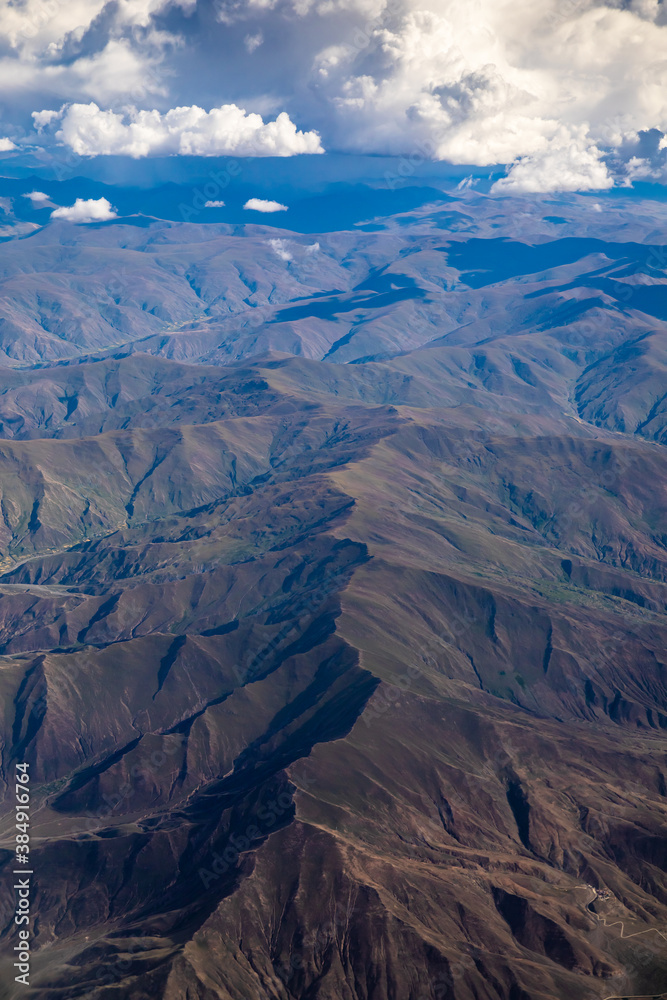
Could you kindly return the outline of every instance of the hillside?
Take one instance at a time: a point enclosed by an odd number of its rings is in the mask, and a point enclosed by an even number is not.
[[[585,198],[509,201],[465,195],[339,232],[307,235],[265,228],[139,220],[78,227],[58,222],[0,245],[0,614],[2,867],[10,873],[15,761],[31,763],[37,926],[33,958],[33,992],[43,1000],[389,1000],[562,1000],[662,993],[667,987],[667,518],[667,294],[667,254],[661,209],[617,203],[601,213]],[[11,984],[13,912],[2,903],[3,983]]]

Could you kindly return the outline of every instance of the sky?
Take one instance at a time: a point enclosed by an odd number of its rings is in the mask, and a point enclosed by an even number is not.
[[[493,187],[501,194],[608,190],[640,182],[667,183],[667,0],[307,0],[11,0],[0,0],[0,159],[34,158],[41,162],[68,154],[89,160],[118,156],[133,160],[161,157],[264,157],[389,156],[479,168],[503,168]]]

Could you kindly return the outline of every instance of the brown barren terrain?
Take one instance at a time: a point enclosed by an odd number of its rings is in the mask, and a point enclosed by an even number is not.
[[[667,992],[667,548],[664,380],[665,280],[646,249],[655,235],[639,223],[623,245],[583,235],[575,212],[565,239],[497,237],[480,207],[471,237],[429,229],[429,215],[382,232],[319,236],[321,261],[257,263],[252,234],[207,236],[205,226],[67,229],[95,254],[63,247],[56,225],[22,241],[5,291],[4,350],[14,361],[2,372],[0,464],[0,635],[2,864],[12,871],[14,764],[31,763],[35,927],[31,992],[42,1000],[586,1000]],[[25,339],[37,322],[33,285],[24,258],[54,273],[86,266],[99,277],[72,279],[47,332]],[[109,340],[109,314],[88,322],[108,253],[135,271],[125,314]],[[2,997],[13,1000],[12,911],[4,894]],[[249,268],[270,305],[244,301],[238,275]],[[137,291],[160,303],[138,328]],[[617,297],[620,281],[664,296]],[[269,308],[250,335],[247,311]]]

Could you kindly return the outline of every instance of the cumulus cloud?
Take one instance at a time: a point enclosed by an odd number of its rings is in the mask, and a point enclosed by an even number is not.
[[[18,148],[14,142],[8,138],[4,137],[0,139],[0,152],[5,152],[14,150]]]
[[[650,0],[636,0],[632,4],[586,0],[565,4],[557,0],[480,0],[473,6],[452,0],[407,0],[367,25],[363,35],[326,46],[316,55],[313,83],[332,109],[326,144],[349,150],[441,159],[460,164],[517,163],[500,190],[542,190],[552,179],[560,190],[609,186],[609,178],[600,156],[638,130],[654,127],[667,132],[667,27],[661,5]]]
[[[78,197],[72,206],[65,206],[55,209],[51,214],[51,219],[60,219],[78,224],[105,221],[117,218],[117,213],[108,200],[103,197],[99,199],[91,199],[85,200]]]
[[[92,98],[106,101],[122,95],[138,98],[153,93],[165,93],[162,77],[166,56],[183,42],[179,35],[156,26],[156,17],[178,8],[187,11],[195,8],[198,0],[67,0],[24,0],[20,3],[0,3],[0,35],[4,44],[0,52],[0,93],[11,98],[14,105],[28,94],[48,94],[64,100]]]
[[[209,208],[220,208],[225,207],[225,202],[222,200],[207,200],[204,207]]]
[[[608,158],[617,181],[622,186],[630,186],[636,181],[645,181],[663,183],[667,181],[667,139],[660,131],[653,129],[630,135]]]
[[[69,4],[24,0],[19,4],[0,4],[0,34],[8,42],[0,52],[0,95],[12,96],[10,107],[34,92],[68,104],[65,112],[38,111],[34,121],[47,143],[57,116],[62,142],[86,156],[115,152],[131,156],[181,154],[280,155],[321,151],[320,137],[329,150],[447,160],[456,164],[513,165],[498,191],[537,189],[554,179],[562,191],[579,182],[582,188],[663,175],[661,161],[628,150],[633,136],[652,130],[667,134],[667,3],[655,0],[371,0],[73,0]],[[223,93],[232,102],[205,112]],[[49,106],[34,100],[29,111]],[[128,105],[161,110],[125,110]],[[186,17],[196,6],[198,18]]]
[[[266,213],[273,213],[288,210],[288,206],[282,204],[276,201],[256,198],[251,198],[243,205],[244,209]]]
[[[194,9],[197,0],[125,0],[113,5],[113,11],[106,10],[108,0],[70,0],[66,3],[61,3],[56,0],[25,0],[20,4],[2,4],[2,28],[11,49],[27,47],[31,50],[46,46],[51,54],[76,39],[81,40],[93,29],[100,26],[100,15],[104,14],[112,19],[105,25],[120,34],[124,28],[145,28],[150,26],[153,17],[171,7],[179,6],[184,9]]]
[[[216,8],[216,16],[218,21],[229,26],[235,22],[245,20],[249,15],[266,13],[275,9],[279,4],[279,0],[220,0]]]
[[[53,122],[58,120],[61,113],[56,110],[46,110],[32,113],[32,117],[34,126],[40,133]]]
[[[298,259],[302,263],[320,252],[321,248],[319,242],[307,245],[300,244],[295,241],[283,238],[273,238],[266,241],[280,259],[288,263]]]
[[[50,198],[47,194],[37,191],[33,191],[23,195],[23,197],[29,199],[33,204],[37,204],[51,201]]]
[[[367,17],[375,17],[385,10],[397,7],[396,0],[217,0],[216,17],[221,23],[230,24],[277,10],[284,14],[302,17],[312,13],[322,16],[328,16],[342,13],[363,15]]]
[[[252,53],[263,44],[264,40],[263,32],[259,31],[259,32],[247,34],[244,39],[244,44],[248,53]]]
[[[581,131],[579,135],[563,134],[546,149],[536,154],[519,158],[510,168],[507,176],[496,182],[492,188],[492,193],[505,193],[509,194],[526,193],[568,192],[609,189],[615,184],[600,152]]]
[[[33,117],[38,127],[58,122],[57,140],[81,156],[124,155],[136,158],[154,155],[179,154],[201,156],[288,156],[304,153],[323,153],[318,133],[299,131],[286,113],[279,114],[275,121],[265,123],[260,115],[247,113],[234,104],[224,105],[208,112],[196,106],[174,108],[163,114],[158,111],[139,111],[133,108],[125,115],[99,108],[96,103],[65,105],[57,114],[38,112]]]
[[[290,245],[290,241],[285,239],[280,239],[276,238],[267,241],[278,257],[285,262],[289,262],[293,261],[293,256],[289,249]]]

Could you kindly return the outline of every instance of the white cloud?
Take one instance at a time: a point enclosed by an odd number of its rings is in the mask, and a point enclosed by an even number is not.
[[[5,152],[14,150],[18,148],[14,142],[8,138],[4,137],[0,139],[0,152]]]
[[[252,53],[263,44],[264,40],[263,33],[260,31],[255,33],[246,35],[244,39],[244,44],[248,53]]]
[[[601,157],[601,153],[581,129],[578,134],[562,133],[544,150],[536,154],[519,158],[510,168],[507,176],[496,182],[492,188],[492,193],[505,193],[509,194],[586,191],[613,188],[614,181]]]
[[[34,204],[36,204],[50,201],[50,197],[46,194],[42,192],[36,191],[32,191],[32,192],[24,194],[23,197],[29,199]]]
[[[220,208],[225,207],[225,202],[221,200],[207,200],[204,207],[209,208]]]
[[[285,239],[271,239],[267,241],[269,246],[271,246],[278,257],[285,262],[289,262],[293,261],[293,256],[289,249],[290,245],[290,241]]]
[[[153,155],[179,154],[201,156],[289,156],[304,153],[323,153],[317,132],[299,132],[286,113],[279,114],[275,121],[265,123],[260,115],[246,112],[232,103],[207,112],[196,106],[174,108],[167,112],[129,110],[126,115],[102,110],[94,103],[65,105],[55,117],[49,116],[49,124],[56,120],[61,123],[55,138],[81,156],[125,155],[137,158]],[[44,121],[45,112],[32,114],[37,126]]]
[[[539,0],[477,0],[473,8],[460,0],[405,0],[365,28],[366,41],[336,40],[318,53],[312,81],[331,109],[326,137],[329,148],[440,159],[460,164],[489,165],[519,161],[504,186],[541,185],[553,178],[561,190],[570,190],[580,177],[583,189],[609,186],[599,152],[636,132],[654,127],[667,132],[667,23],[658,17],[660,6],[652,0],[635,0],[629,7],[612,0]]]
[[[219,21],[226,24],[230,24],[270,12],[282,7],[282,12],[303,17],[311,13],[324,16],[346,13],[363,15],[367,17],[376,17],[387,8],[395,9],[398,5],[396,0],[218,0],[216,14]]]
[[[47,48],[51,54],[64,44],[64,40],[72,35],[81,38],[97,19],[107,4],[107,0],[69,0],[65,3],[54,0],[25,0],[20,4],[3,3],[1,11],[2,17],[2,31],[12,49],[26,48],[30,51]],[[113,23],[116,30],[125,27],[148,27],[153,16],[172,6],[179,6],[184,9],[196,7],[196,0],[122,0],[115,6]]]
[[[266,213],[273,213],[281,211],[287,211],[288,207],[276,201],[256,198],[251,198],[243,205],[244,209]]]
[[[321,151],[319,131],[327,148],[352,152],[405,155],[415,160],[431,158],[484,166],[514,164],[503,186],[547,183],[560,176],[559,184],[607,185],[601,153],[607,154],[607,170],[625,184],[650,169],[624,152],[632,137],[654,128],[667,134],[667,3],[660,0],[297,0],[214,0],[216,22],[206,22],[207,44],[202,45],[193,20],[181,38],[154,17],[173,3],[188,11],[197,0],[24,0],[15,4],[0,0],[0,36],[7,42],[0,56],[0,93],[29,110],[46,106],[29,95],[40,94],[68,105],[60,125],[61,141],[85,155],[284,155]],[[267,117],[286,106],[290,112],[268,122],[229,103],[208,113],[190,103],[209,94],[237,94],[241,77],[248,107]],[[49,133],[49,125],[60,112],[37,111],[35,125]],[[126,110],[128,104],[161,110]],[[293,120],[312,131],[298,132]]]
[[[296,255],[296,259],[310,258],[320,252],[321,248],[319,241],[309,245],[304,245],[288,239],[282,238],[274,238],[267,240],[267,245],[269,245],[280,259],[288,263],[294,261]]]
[[[94,99],[106,101],[122,95],[136,100],[150,93],[164,93],[162,71],[166,55],[178,47],[182,40],[176,35],[156,28],[152,18],[171,7],[178,6],[186,10],[196,6],[196,0],[121,0],[113,4],[104,0],[22,0],[21,4],[1,0],[0,5],[0,36],[6,44],[0,59],[0,91],[6,96],[33,93],[49,94],[59,100]]]
[[[33,112],[32,117],[34,126],[39,133],[50,124],[59,119],[60,112],[55,110],[44,110],[39,112]]]
[[[249,15],[258,14],[263,14],[274,9],[278,6],[279,0],[219,0],[216,6],[216,16],[219,21],[224,24],[232,24],[238,21],[245,20]]]
[[[0,238],[7,239],[13,239],[33,233],[41,227],[33,223],[25,222],[14,222],[5,226],[0,226]]]
[[[118,217],[116,211],[106,198],[83,200],[85,199],[77,198],[74,205],[55,209],[51,214],[51,219],[61,219],[78,224],[112,220]]]

